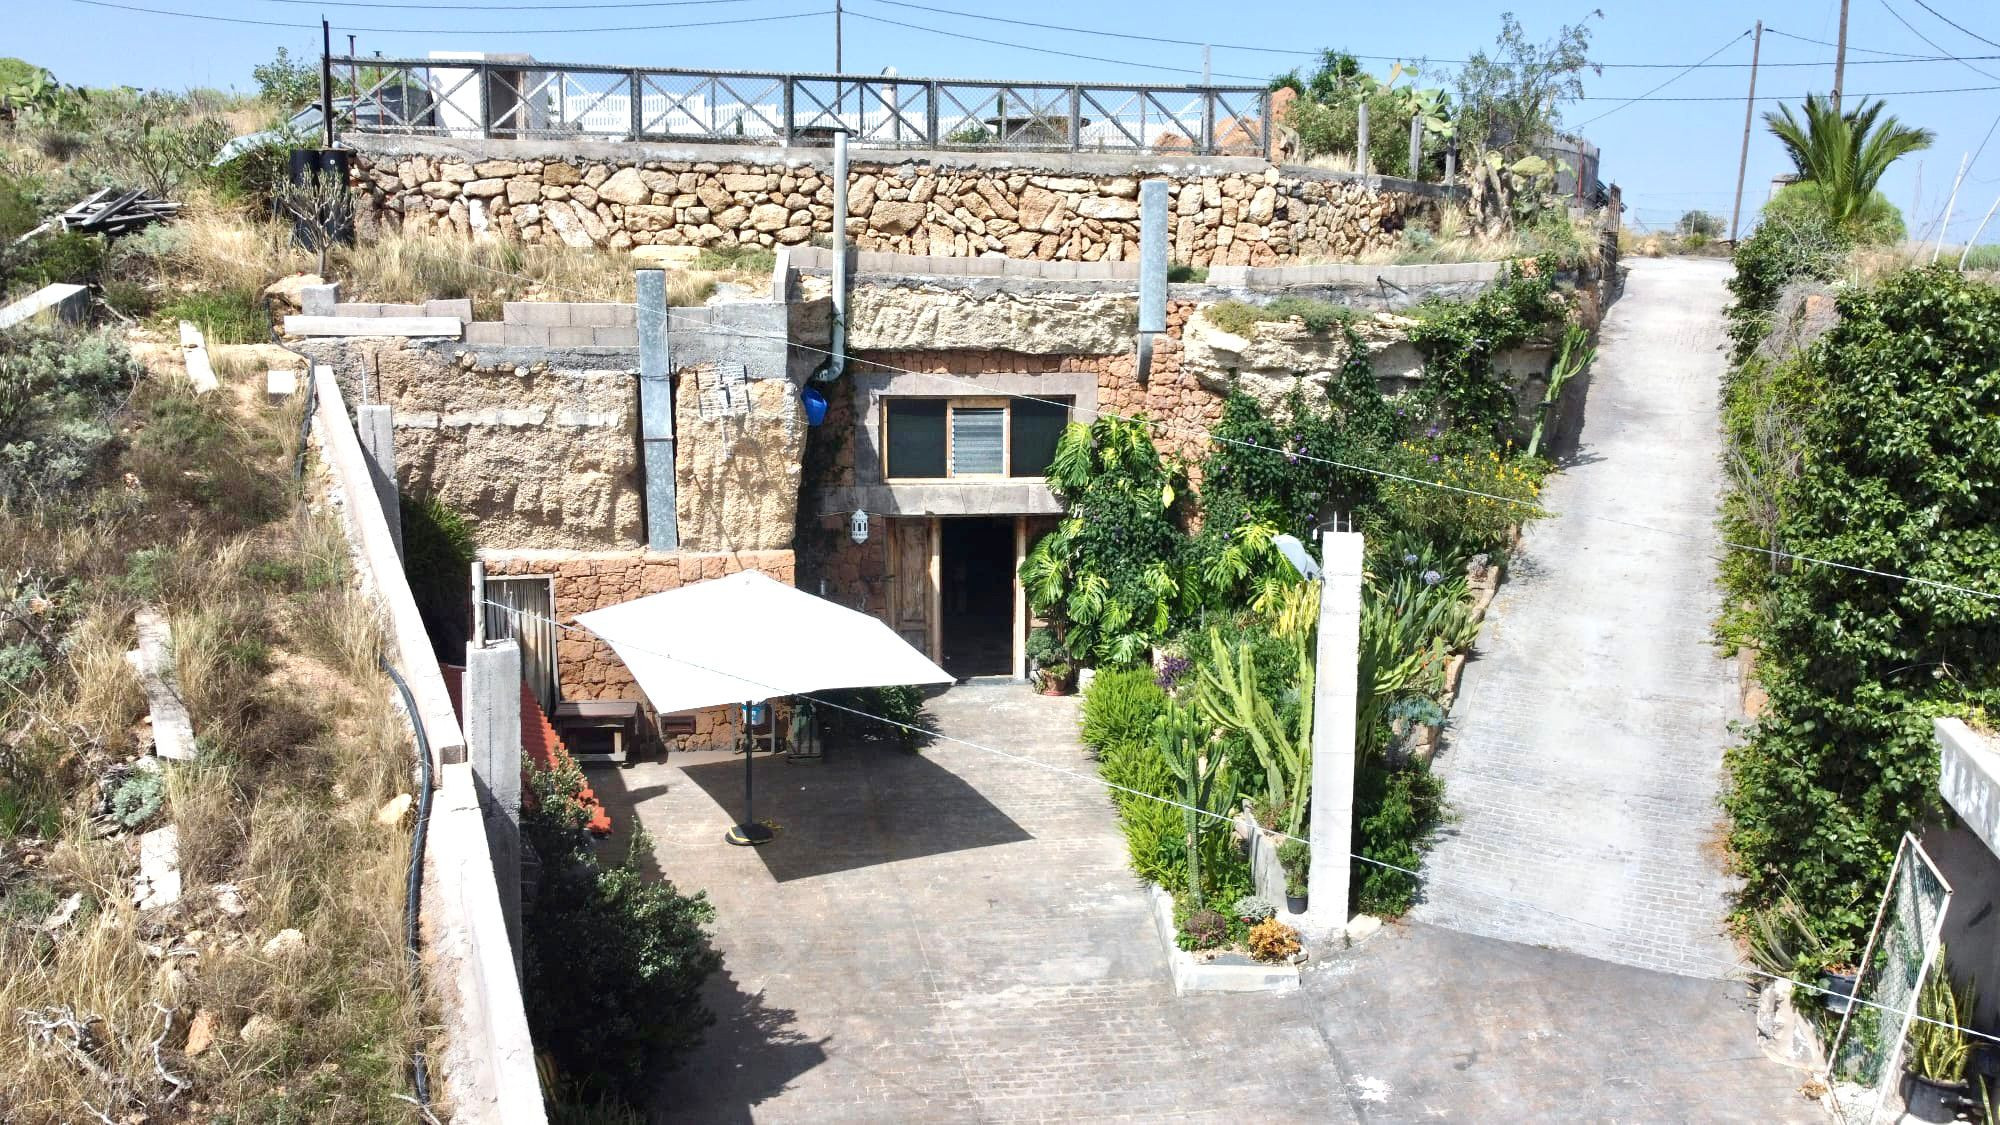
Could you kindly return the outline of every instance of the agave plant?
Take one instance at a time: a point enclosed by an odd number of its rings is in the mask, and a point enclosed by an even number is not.
[[[1931,131],[1903,125],[1895,116],[1883,116],[1884,103],[1879,100],[1862,103],[1844,112],[1816,95],[1807,96],[1801,118],[1788,104],[1765,114],[1766,125],[1785,147],[1802,181],[1816,185],[1813,194],[1831,220],[1852,232],[1867,224],[1872,210],[1878,210],[1877,185],[1888,169],[1901,157],[1930,147],[1935,137]]]

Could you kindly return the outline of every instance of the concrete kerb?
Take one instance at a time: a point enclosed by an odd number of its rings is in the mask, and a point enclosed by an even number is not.
[[[332,369],[320,364],[312,374],[317,400],[312,429],[338,494],[336,498],[364,586],[385,612],[392,651],[417,703],[418,716],[438,764],[425,859],[422,921],[428,982],[440,1001],[446,1023],[445,1047],[436,1064],[456,1121],[545,1125],[546,1119],[530,1035],[486,836],[484,820],[462,732],[400,564],[357,437]]]
[[[1303,959],[1279,963],[1258,962],[1238,953],[1189,952],[1178,948],[1173,896],[1156,883],[1147,887],[1152,915],[1168,961],[1177,996],[1197,992],[1263,992],[1296,990],[1300,985],[1300,966]]]

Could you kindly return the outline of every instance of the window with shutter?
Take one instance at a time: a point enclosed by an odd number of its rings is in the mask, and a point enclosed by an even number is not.
[[[966,476],[996,476],[1005,474],[1007,408],[1003,406],[962,406],[954,404],[951,411],[952,427],[951,475],[955,477]]]

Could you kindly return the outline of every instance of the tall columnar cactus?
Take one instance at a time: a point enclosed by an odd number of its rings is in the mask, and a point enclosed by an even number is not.
[[[1301,702],[1296,725],[1288,726],[1277,713],[1270,700],[1259,692],[1257,671],[1251,645],[1229,646],[1215,629],[1210,631],[1211,660],[1202,667],[1199,703],[1204,715],[1215,725],[1245,736],[1265,773],[1266,800],[1287,807],[1285,830],[1294,836],[1302,829],[1309,802],[1311,779],[1311,742],[1315,672],[1304,631],[1291,635],[1294,678]]]
[[[1217,780],[1223,773],[1220,753],[1210,753],[1210,729],[1195,709],[1173,704],[1154,721],[1155,743],[1170,775],[1174,778],[1177,798],[1185,807],[1183,812],[1187,836],[1189,902],[1197,910],[1203,905],[1200,865],[1200,843],[1204,832],[1220,822],[1202,813],[1216,813]],[[1219,801],[1223,810],[1235,804],[1237,789],[1232,782]]]

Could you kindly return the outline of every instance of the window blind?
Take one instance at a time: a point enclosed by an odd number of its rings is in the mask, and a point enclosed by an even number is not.
[[[952,409],[952,475],[998,475],[1005,472],[1006,407],[967,407],[959,406]]]

